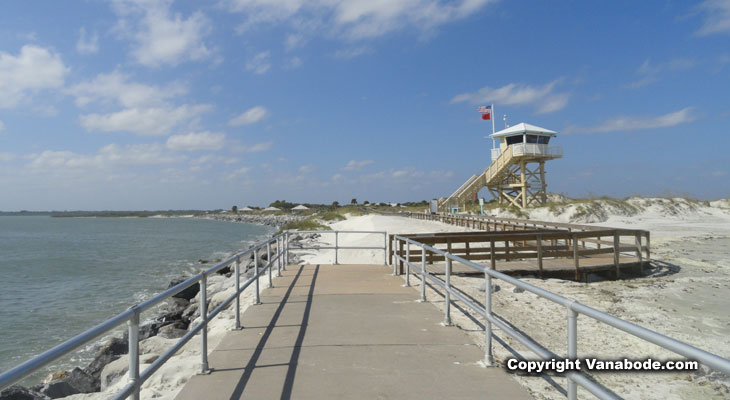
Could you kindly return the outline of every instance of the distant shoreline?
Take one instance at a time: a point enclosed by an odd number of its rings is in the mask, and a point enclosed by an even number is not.
[[[142,211],[20,211],[6,212],[0,211],[0,216],[47,216],[57,218],[92,217],[105,217],[109,218],[118,217],[137,217],[141,218],[154,217],[182,217],[201,216],[212,213],[218,213],[222,210],[205,211],[207,210],[163,210],[147,211]]]

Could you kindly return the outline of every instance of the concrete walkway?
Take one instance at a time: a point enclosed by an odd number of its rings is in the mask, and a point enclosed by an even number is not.
[[[391,275],[385,266],[348,265],[289,266],[283,277],[274,279],[275,288],[262,291],[262,304],[248,307],[242,316],[243,330],[229,332],[209,357],[212,374],[192,377],[176,399],[321,399],[488,398],[530,399],[529,395],[502,369],[479,367],[484,352],[456,327],[440,326],[444,316],[432,304],[415,302],[419,295],[415,289],[402,287],[402,279]]]

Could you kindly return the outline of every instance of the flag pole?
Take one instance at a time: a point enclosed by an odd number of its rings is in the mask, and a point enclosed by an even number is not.
[[[491,114],[492,130],[493,150],[495,147],[495,141],[494,137],[495,129],[494,120],[495,112],[493,103],[492,102],[491,109]]]

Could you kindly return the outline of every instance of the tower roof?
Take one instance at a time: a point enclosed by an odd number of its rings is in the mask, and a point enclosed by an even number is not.
[[[497,132],[496,132],[488,137],[501,137],[517,135],[521,135],[525,133],[548,135],[552,136],[556,136],[557,132],[533,125],[529,124],[523,122]]]

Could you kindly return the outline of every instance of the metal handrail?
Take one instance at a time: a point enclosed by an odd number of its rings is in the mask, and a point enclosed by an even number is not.
[[[340,249],[348,249],[346,250],[358,249],[383,250],[384,254],[384,265],[387,265],[388,249],[387,250],[388,243],[387,232],[383,231],[349,231],[330,230],[326,231],[297,231],[297,233],[315,233],[322,234],[327,233],[335,235],[335,246],[292,247],[291,251],[306,250],[335,250],[335,257],[334,264],[339,265],[339,259],[338,257]],[[363,246],[339,246],[339,234],[378,234],[383,235],[384,238],[382,247]]]
[[[18,381],[96,338],[114,329],[123,323],[127,322],[129,335],[128,345],[129,363],[128,377],[129,383],[112,398],[123,399],[127,397],[138,400],[142,384],[199,332],[201,335],[201,373],[208,373],[207,329],[208,323],[233,302],[235,302],[235,329],[241,329],[240,318],[240,294],[254,283],[256,288],[256,304],[260,304],[260,295],[259,278],[268,273],[269,287],[273,287],[272,282],[272,271],[276,265],[278,277],[285,270],[289,257],[289,232],[285,232],[261,242],[205,270],[143,302],[133,306],[123,312],[48,350],[39,355],[0,374],[0,390]],[[200,284],[200,310],[201,322],[192,328],[143,372],[139,372],[139,328],[140,314],[196,283]],[[207,309],[207,277],[216,272],[230,265],[234,265],[234,271],[236,291],[209,313]],[[241,259],[252,253],[253,253],[255,274],[241,285],[239,280]],[[384,247],[372,247],[375,249],[383,249],[387,260],[387,233],[379,231],[297,231],[296,233],[369,233],[384,234]],[[267,247],[267,264],[259,269],[258,249]],[[367,248],[371,247],[340,246],[335,245],[335,249]],[[276,252],[273,258],[271,248],[274,243]]]
[[[401,240],[407,242],[405,259],[396,253],[395,258],[406,264],[406,286],[410,286],[410,269],[413,268],[421,273],[421,300],[426,301],[425,292],[426,278],[444,289],[446,301],[445,314],[445,324],[450,324],[451,295],[455,296],[476,312],[485,317],[485,364],[493,366],[492,345],[492,324],[533,351],[541,358],[547,360],[560,357],[524,335],[518,332],[493,315],[491,305],[492,286],[490,279],[494,278],[502,280],[566,308],[568,324],[568,358],[577,359],[577,317],[581,314],[608,325],[641,339],[725,373],[730,373],[730,360],[601,311],[585,305],[575,300],[551,292],[494,270],[494,257],[491,269],[481,265],[400,235],[394,235],[394,241]],[[453,260],[485,273],[485,308],[480,307],[452,288],[450,284],[451,265]],[[616,399],[620,397],[604,386],[591,379],[587,374],[573,371],[566,373],[568,380],[567,397],[572,400],[577,398],[577,383],[599,398],[604,399]],[[443,282],[426,271],[426,250],[446,257],[445,278]],[[420,269],[410,262],[410,244],[420,247],[422,252]],[[393,274],[398,275],[395,261],[393,267]],[[494,241],[491,241],[491,248],[494,249]]]

